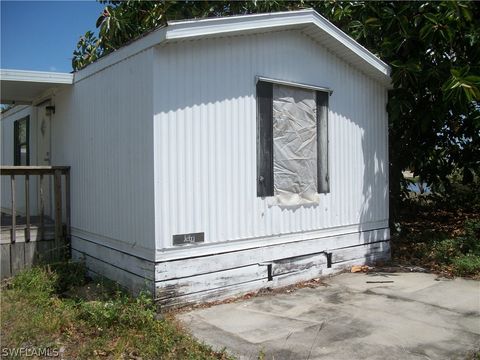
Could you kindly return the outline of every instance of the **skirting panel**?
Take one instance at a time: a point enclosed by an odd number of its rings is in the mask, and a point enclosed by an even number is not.
[[[206,255],[188,257],[156,263],[113,248],[73,236],[71,242],[73,259],[84,261],[91,276],[102,276],[118,282],[122,286],[135,293],[145,290],[152,292],[160,305],[168,307],[218,300],[267,287],[273,288],[285,286],[340,271],[353,265],[369,263],[390,258],[389,229],[379,229],[367,231],[299,241],[234,251],[219,251]]]
[[[154,262],[149,261],[127,253],[87,240],[78,238],[73,236],[71,242],[73,260],[80,260],[84,262],[89,273],[93,277],[101,276],[115,281],[127,289],[136,294],[143,290],[149,291],[153,293],[154,285]]]
[[[369,231],[301,241],[230,252],[219,252],[210,255],[160,262],[155,265],[155,297],[160,304],[167,307],[218,300],[267,287],[273,288],[285,286],[340,271],[351,266],[390,259],[389,229],[378,229]]]

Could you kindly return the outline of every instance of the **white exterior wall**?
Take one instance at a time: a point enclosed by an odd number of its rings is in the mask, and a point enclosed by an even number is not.
[[[37,128],[36,114],[30,106],[16,106],[1,115],[1,165],[14,166],[14,122],[30,115],[30,129],[29,133],[30,155],[30,165],[35,165],[37,162],[36,146]],[[11,212],[11,185],[10,176],[1,176],[0,180],[1,184],[1,207],[2,211]],[[25,181],[24,176],[15,176],[16,185],[16,210],[17,214],[25,215]],[[35,215],[39,213],[37,206],[37,177],[33,176],[30,180],[30,204],[31,214]]]
[[[386,88],[331,53],[315,41],[298,31],[283,31],[272,33],[190,41],[169,44],[155,49],[154,80],[154,101],[155,235],[158,261],[166,258],[161,249],[172,247],[172,235],[205,231],[205,243],[214,243],[232,240],[261,238],[294,233],[299,240],[303,232],[326,229],[348,227],[350,232],[388,227],[388,188]],[[256,196],[256,114],[255,75],[332,88],[334,92],[329,101],[329,156],[330,194],[322,194],[318,206],[301,206],[293,208],[269,206],[266,200]],[[190,255],[199,254],[200,248],[196,247]]]
[[[76,249],[75,239],[86,240],[149,260],[153,260],[154,248],[153,157],[152,98],[152,50],[149,49],[84,78],[82,71],[76,74],[74,86],[57,94],[53,101],[57,110],[52,119],[52,165],[71,165],[71,202],[72,248]],[[102,255],[97,252],[91,255],[111,263],[120,255]],[[129,263],[115,265],[129,270]]]

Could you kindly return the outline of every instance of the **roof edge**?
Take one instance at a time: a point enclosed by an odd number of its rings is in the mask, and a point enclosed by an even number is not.
[[[173,21],[168,22],[167,26],[159,28],[131,43],[109,54],[75,73],[75,82],[80,81],[108,67],[157,45],[184,39],[191,39],[218,34],[229,34],[247,32],[254,32],[255,30],[285,28],[304,25],[309,26],[313,25],[362,59],[364,63],[377,72],[376,78],[380,79],[381,83],[388,87],[390,82],[390,76],[391,70],[390,66],[355,40],[313,9],[305,9],[303,10],[252,14]]]
[[[64,84],[72,84],[73,82],[74,75],[70,73],[51,72],[39,71],[32,71],[9,69],[0,69],[0,81],[13,81],[36,82],[41,83]]]
[[[293,26],[298,25],[314,25],[326,33],[348,49],[355,52],[359,56],[366,62],[384,75],[390,77],[391,67],[355,40],[313,9],[306,9],[304,10],[255,14],[191,20],[173,21],[168,23],[166,35],[166,40],[169,41],[207,36],[215,34],[228,33],[235,33],[262,29]]]

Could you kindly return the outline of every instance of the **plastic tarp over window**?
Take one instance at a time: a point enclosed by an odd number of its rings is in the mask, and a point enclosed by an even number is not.
[[[273,84],[273,158],[274,180],[274,203],[288,206],[317,203],[319,199],[317,191],[317,124],[316,91],[275,84]]]

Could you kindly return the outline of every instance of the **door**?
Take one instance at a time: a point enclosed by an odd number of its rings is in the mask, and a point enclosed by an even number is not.
[[[50,106],[50,101],[47,101],[37,106],[37,166],[51,166],[51,114],[47,107]],[[43,181],[43,198],[44,214],[51,217],[53,216],[52,209],[53,209],[52,202],[52,181],[51,176],[44,176]],[[39,212],[40,214],[42,201],[40,191],[38,191],[39,197],[38,201],[39,207]]]

